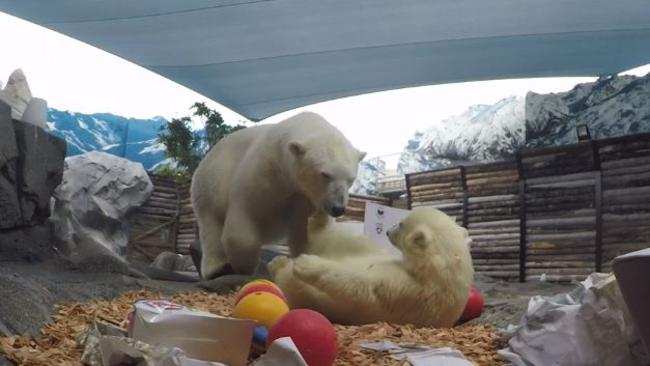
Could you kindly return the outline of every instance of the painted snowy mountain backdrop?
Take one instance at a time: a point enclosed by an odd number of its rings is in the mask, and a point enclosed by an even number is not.
[[[508,97],[492,105],[478,105],[470,107],[460,115],[450,117],[421,132],[416,132],[400,156],[397,168],[399,174],[440,168],[453,165],[486,162],[511,158],[518,149],[524,146],[544,146],[577,143],[576,126],[587,125],[593,138],[598,139],[646,132],[650,132],[650,74],[643,77],[625,76],[602,77],[595,82],[576,85],[572,90],[561,93],[539,94],[530,92],[524,97]],[[376,179],[382,176],[380,163],[376,159],[363,162],[359,172],[359,181],[355,186],[360,193],[370,194],[374,193]]]
[[[470,107],[460,115],[450,117],[421,132],[416,132],[401,154],[397,169],[400,174],[444,167],[456,164],[485,162],[509,158],[522,146],[541,146],[573,143],[577,141],[576,125],[587,124],[594,139],[646,132],[650,132],[650,74],[644,77],[626,76],[602,78],[595,82],[576,85],[572,90],[562,93],[538,94],[530,92],[524,97],[508,97],[492,105],[478,105]],[[161,117],[146,119],[131,119],[109,114],[84,114],[50,109],[48,116],[48,125],[52,133],[64,137],[68,144],[68,155],[74,155],[88,151],[101,150],[142,163],[146,169],[154,169],[166,160],[163,147],[157,140],[158,128],[167,121]],[[366,194],[374,193],[377,179],[385,174],[385,163],[379,159],[370,159],[362,162],[353,191]]]
[[[51,108],[48,112],[48,125],[50,132],[65,139],[67,143],[67,155],[70,156],[96,150],[103,151],[135,161],[142,163],[145,169],[152,170],[165,161],[164,146],[157,141],[158,128],[167,122],[163,117],[155,117],[151,119],[137,119],[127,118],[106,113],[86,114],[55,110]]]

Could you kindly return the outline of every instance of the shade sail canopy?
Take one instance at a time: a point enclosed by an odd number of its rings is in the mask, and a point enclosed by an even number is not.
[[[350,0],[110,0],[0,0],[0,11],[20,17],[88,43],[131,61],[203,94],[249,118],[260,119],[276,113],[317,102],[375,91],[453,82],[522,77],[561,76],[591,76],[614,73],[650,62],[650,3],[646,0]]]

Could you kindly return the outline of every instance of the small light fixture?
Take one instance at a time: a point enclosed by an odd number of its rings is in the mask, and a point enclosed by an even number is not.
[[[576,129],[578,141],[584,141],[591,140],[590,132],[587,125],[586,124],[576,125]]]

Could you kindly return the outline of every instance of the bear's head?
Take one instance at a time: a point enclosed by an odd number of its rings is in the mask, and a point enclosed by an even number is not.
[[[316,138],[303,141],[291,141],[288,148],[294,159],[294,166],[295,180],[299,190],[308,198],[317,210],[321,210],[334,217],[343,216],[348,200],[348,191],[356,178],[359,162],[365,157],[365,153],[358,150],[343,138],[324,139]]]
[[[441,211],[437,209],[429,207],[415,208],[410,214],[394,227],[386,232],[392,244],[406,254],[428,257],[432,254],[444,257],[454,257],[469,250],[467,245],[469,236],[467,230],[458,224],[450,217]]]

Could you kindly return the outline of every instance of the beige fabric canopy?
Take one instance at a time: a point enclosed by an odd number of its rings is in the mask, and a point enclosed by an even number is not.
[[[555,76],[591,76],[614,73],[650,62],[650,3],[646,0],[415,0],[400,1],[380,0],[111,0],[0,0],[0,10],[71,36],[131,61],[188,87],[250,118],[259,119],[287,110],[317,102],[369,92],[415,86],[464,81],[522,77]]]

